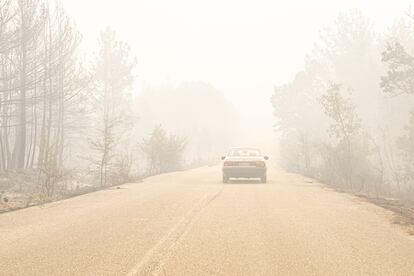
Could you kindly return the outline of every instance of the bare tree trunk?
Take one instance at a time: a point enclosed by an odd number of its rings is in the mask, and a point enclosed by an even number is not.
[[[37,84],[34,89],[34,94],[36,101],[33,108],[34,112],[33,113],[34,134],[34,138],[33,143],[34,146],[31,159],[30,160],[29,167],[32,168],[34,164],[34,159],[36,155],[36,151],[37,147],[36,148],[37,142],[37,123],[38,125],[37,118]],[[36,73],[35,80],[37,80],[37,75]]]
[[[43,63],[44,76],[43,81],[43,106],[41,129],[40,138],[39,153],[38,158],[37,165],[39,168],[43,168],[45,162],[46,142],[46,123],[47,103],[47,99],[48,91],[47,82],[48,70],[47,55],[48,51],[47,42],[47,36],[45,33],[44,38],[44,55],[45,55]]]
[[[24,18],[25,16],[23,8],[22,9],[22,26],[23,24],[21,43],[21,52],[22,56],[20,72],[20,91],[19,118],[18,133],[16,137],[15,152],[15,168],[24,168],[25,155],[26,149],[26,79],[27,55]]]

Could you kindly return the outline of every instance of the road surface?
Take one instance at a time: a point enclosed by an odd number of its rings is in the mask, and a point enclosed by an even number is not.
[[[387,211],[348,195],[334,192],[303,177],[274,169],[269,172],[269,184],[250,182],[235,182],[222,185],[218,166],[162,175],[149,178],[142,183],[124,185],[119,189],[110,189],[46,205],[0,215],[0,275],[414,275],[414,239],[398,226],[391,223],[391,214]]]

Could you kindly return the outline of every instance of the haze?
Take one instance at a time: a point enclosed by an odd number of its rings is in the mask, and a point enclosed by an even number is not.
[[[413,0],[376,1],[168,0],[0,0],[0,275],[385,275],[414,275],[414,19]]]
[[[148,85],[158,85],[166,82],[175,85],[183,81],[206,81],[216,86],[236,105],[243,118],[242,123],[248,136],[252,129],[256,129],[264,135],[272,135],[273,131],[270,126],[273,120],[271,107],[269,101],[274,85],[290,81],[303,66],[303,60],[319,37],[320,30],[325,26],[333,23],[339,12],[355,8],[359,9],[372,19],[377,29],[386,30],[395,19],[408,12],[412,1],[407,0],[387,1],[299,1],[273,1],[269,0],[249,1],[226,1],[218,0],[204,1],[184,0],[172,1],[166,0],[136,1],[132,0],[112,1],[88,0],[90,1],[73,0],[65,2],[68,11],[75,19],[83,34],[84,48],[87,53],[96,43],[99,32],[106,26],[112,26],[122,39],[129,42],[138,58],[137,75],[137,90]],[[249,137],[244,143],[258,143],[270,149],[268,139]]]

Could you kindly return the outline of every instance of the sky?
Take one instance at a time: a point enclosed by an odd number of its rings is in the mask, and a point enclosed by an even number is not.
[[[322,28],[333,23],[339,12],[355,8],[362,10],[373,22],[376,29],[380,31],[386,30],[394,20],[407,13],[413,1],[405,0],[381,1],[367,0],[329,1],[315,0],[311,1],[245,0],[74,0],[63,0],[68,12],[75,20],[84,37],[84,49],[95,49],[99,32],[107,26],[114,28],[121,39],[129,43],[138,60],[137,71],[137,90],[148,85],[157,85],[167,82],[174,85],[182,81],[206,81],[218,88],[235,104],[245,118],[248,126],[259,125],[270,126],[272,109],[269,101],[274,86],[290,81],[298,71],[302,69],[305,55],[310,52]]]

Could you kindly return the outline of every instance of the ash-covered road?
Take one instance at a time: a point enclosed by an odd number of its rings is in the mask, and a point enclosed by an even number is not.
[[[339,275],[414,275],[414,238],[405,233],[400,227],[391,223],[391,214],[380,208],[345,194],[340,194],[308,181],[303,177],[277,170],[270,170],[268,185],[252,182],[220,183],[220,168],[214,167],[162,175],[147,179],[142,183],[125,185],[118,189],[111,189],[55,203],[0,215],[0,275]]]

